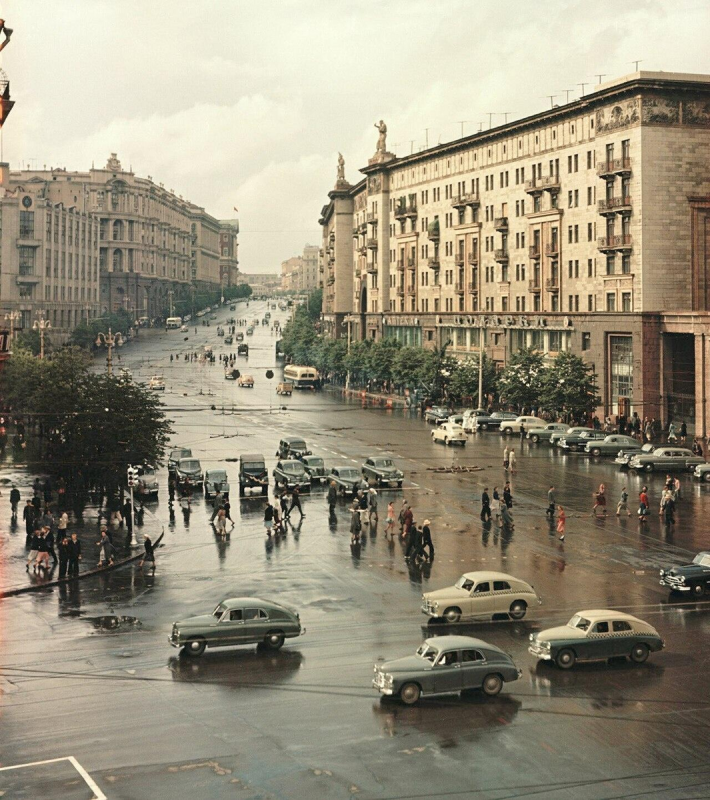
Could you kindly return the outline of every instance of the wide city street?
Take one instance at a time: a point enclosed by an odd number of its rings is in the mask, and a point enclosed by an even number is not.
[[[625,473],[612,463],[489,432],[471,435],[462,449],[431,442],[431,428],[416,413],[348,400],[328,390],[277,397],[276,336],[261,324],[249,340],[251,354],[236,365],[256,378],[253,390],[225,380],[221,365],[184,361],[184,355],[211,343],[217,355],[228,351],[216,334],[217,320],[206,328],[198,322],[186,332],[144,329],[120,354],[116,367],[128,367],[137,381],[163,374],[167,414],[174,422],[173,444],[189,447],[204,469],[226,467],[230,481],[234,527],[222,542],[209,523],[211,509],[198,492],[190,509],[168,505],[167,469],[160,469],[160,499],[149,507],[166,530],[154,577],[135,566],[4,600],[0,606],[2,641],[2,764],[16,764],[74,757],[107,798],[126,798],[434,798],[662,798],[670,800],[709,797],[710,699],[707,688],[710,601],[673,596],[659,583],[659,568],[686,563],[708,546],[709,485],[684,474],[676,524],[669,530],[656,513],[664,476]],[[324,487],[316,485],[303,499],[304,519],[292,518],[286,535],[266,540],[263,498],[237,499],[238,455],[262,452],[271,473],[279,439],[298,435],[329,465],[360,465],[369,456],[387,454],[404,470],[404,487],[379,491],[379,523],[365,528],[361,546],[351,546],[348,501],[339,499],[335,520],[329,520]],[[425,638],[453,632],[482,639],[510,654],[523,675],[492,698],[478,692],[423,698],[413,707],[379,695],[372,685],[374,663],[413,654]],[[575,612],[591,609],[621,609],[657,628],[666,646],[640,665],[625,659],[577,664],[567,671],[528,654],[529,634],[566,623]],[[271,599],[298,610],[306,632],[271,654],[251,646],[206,651],[199,659],[185,656],[167,642],[174,621],[213,610],[223,598],[246,596]],[[542,599],[523,619],[429,625],[421,610],[421,592],[450,586],[465,572],[490,569],[511,574],[532,584]],[[87,800],[93,792],[66,760],[0,773],[0,797]],[[406,562],[402,539],[383,535],[388,500],[399,510],[403,498],[411,503],[417,524],[429,518],[436,557],[421,566]],[[510,475],[515,526],[506,532],[479,519],[481,491],[505,484],[501,453],[507,441],[518,453],[517,474]],[[545,519],[549,485],[568,514],[564,543]],[[219,310],[219,318],[263,318],[264,300]],[[607,485],[608,518],[592,518],[592,495],[601,481]],[[653,512],[642,526],[636,516],[636,497],[646,482]],[[24,535],[4,539],[7,559],[24,559]],[[628,486],[632,516],[614,516],[622,486]],[[3,486],[0,522],[7,532],[10,500]],[[433,471],[453,464],[477,469],[458,473]],[[23,503],[33,476],[22,477]],[[285,323],[287,312],[271,312]]]

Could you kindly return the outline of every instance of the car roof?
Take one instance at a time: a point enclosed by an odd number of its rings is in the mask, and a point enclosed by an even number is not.
[[[503,651],[496,646],[477,638],[460,635],[443,635],[445,636],[432,637],[425,640],[426,644],[433,646],[439,649],[459,649],[478,648],[490,650],[502,653]]]
[[[284,437],[282,440],[283,442],[288,443],[296,441],[297,442],[305,442],[305,441],[304,437],[300,436],[293,436],[291,437]]]
[[[348,464],[338,465],[336,464],[331,467],[331,470],[340,470],[351,469],[358,472],[357,467]]]
[[[642,621],[635,617],[624,612],[611,609],[595,609],[593,610],[586,610],[578,611],[575,615],[581,616],[592,621],[603,619],[622,619],[640,622]]]
[[[242,454],[240,457],[241,460],[246,461],[251,461],[264,460],[264,456],[261,454],[252,453],[250,454]]]
[[[207,475],[218,472],[227,474],[226,473],[226,469],[224,468],[211,468],[213,469],[208,469],[206,472]]]
[[[220,604],[225,606],[228,609],[241,607],[245,605],[257,603],[266,606],[281,608],[286,608],[275,601],[267,600],[255,597],[233,597],[223,599]]]
[[[487,571],[477,571],[464,573],[464,577],[474,580],[494,580],[498,579],[519,581],[522,580],[505,573],[485,570]],[[526,583],[528,582],[522,581],[522,582]]]

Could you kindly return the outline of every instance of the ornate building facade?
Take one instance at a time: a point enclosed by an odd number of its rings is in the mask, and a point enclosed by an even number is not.
[[[357,185],[347,183],[340,163],[336,184],[322,213],[321,279],[324,290],[324,330],[350,339],[392,337],[404,343],[432,346],[449,342],[454,354],[478,353],[480,346],[501,367],[518,348],[532,346],[551,358],[562,349],[577,353],[594,366],[599,379],[604,413],[684,419],[700,433],[710,433],[710,410],[706,405],[710,344],[710,76],[640,72],[605,84],[578,101],[399,159],[386,150],[386,128],[380,122],[377,149]]]

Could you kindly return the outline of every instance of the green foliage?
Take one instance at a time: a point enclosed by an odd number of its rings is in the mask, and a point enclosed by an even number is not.
[[[41,345],[40,331],[32,329],[28,329],[22,331],[17,337],[14,345],[14,349],[23,350],[30,353],[34,356],[40,355]],[[44,339],[44,346],[45,354],[49,353],[52,349],[52,345],[49,333],[45,332]]]
[[[539,406],[545,372],[544,360],[542,354],[532,349],[522,349],[511,357],[510,361],[499,377],[498,384],[501,399],[507,404],[517,408]]]
[[[91,350],[95,348],[95,343],[99,332],[108,333],[109,327],[114,334],[120,332],[125,335],[129,329],[135,325],[135,318],[125,310],[121,309],[115,313],[107,314],[102,317],[81,324],[75,328],[69,338],[69,344]],[[45,338],[45,352],[46,350],[46,336]]]
[[[592,367],[588,365],[578,356],[563,351],[558,354],[553,363],[544,374],[540,399],[541,405],[546,409],[569,415],[574,418],[579,418],[593,411],[601,402],[598,396],[598,389]]]
[[[399,349],[393,361],[392,370],[392,379],[397,386],[412,390],[421,388],[427,375],[431,373],[432,352],[418,347],[405,346]]]
[[[468,402],[476,406],[478,402],[479,357],[467,357],[459,362],[448,383],[448,395],[454,402],[462,404]],[[490,395],[495,396],[497,389],[497,383],[498,375],[494,364],[484,353],[483,362],[483,392],[484,398]]]

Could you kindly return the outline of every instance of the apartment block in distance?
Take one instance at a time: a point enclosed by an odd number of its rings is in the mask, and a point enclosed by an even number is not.
[[[580,355],[595,368],[602,396],[601,413],[683,420],[699,435],[710,434],[710,236],[710,75],[640,72],[606,83],[580,100],[402,158],[378,150],[355,185],[339,179],[321,213],[322,237],[321,276],[324,292],[323,328],[335,337],[349,334],[352,339],[392,337],[403,343],[431,347],[449,342],[452,352],[461,356],[478,352],[481,346],[500,368],[521,347],[534,347],[550,359],[563,349]]]

